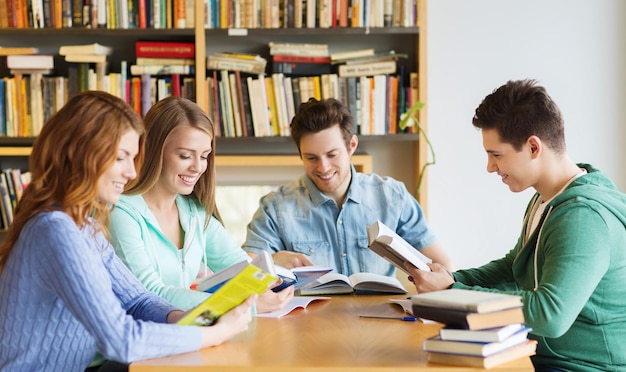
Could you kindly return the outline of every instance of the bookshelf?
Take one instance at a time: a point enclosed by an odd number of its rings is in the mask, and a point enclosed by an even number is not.
[[[407,72],[415,71],[419,73],[419,100],[427,103],[426,58],[427,0],[418,0],[419,27],[361,28],[217,29],[204,29],[204,0],[195,0],[195,27],[187,29],[97,29],[75,28],[47,29],[0,29],[0,45],[5,47],[16,46],[33,46],[40,49],[40,53],[55,55],[55,68],[63,73],[66,64],[62,57],[57,55],[60,44],[87,44],[95,42],[113,47],[114,51],[110,57],[109,72],[120,72],[120,62],[124,60],[130,65],[135,60],[134,43],[138,40],[194,41],[196,49],[196,82],[206,80],[206,55],[218,51],[247,52],[260,54],[269,60],[268,41],[286,42],[327,43],[331,52],[372,47],[382,51],[392,49],[409,55],[408,59],[398,62],[404,65]],[[425,141],[420,141],[417,133],[380,136],[360,136],[359,155],[369,154],[369,164],[363,168],[402,180],[410,190],[415,190],[420,176],[420,171],[427,160],[428,151]],[[270,164],[279,165],[288,162],[298,161],[296,148],[288,137],[273,138],[219,138],[216,148],[220,161],[236,159],[243,172],[246,165]],[[16,162],[26,165],[33,139],[0,138],[0,166],[5,167]],[[423,179],[420,192],[416,196],[427,212],[427,182]],[[196,84],[196,99],[203,109],[206,93],[201,84]],[[422,127],[426,130],[426,108],[418,114]],[[5,66],[0,66],[0,77],[10,76]]]

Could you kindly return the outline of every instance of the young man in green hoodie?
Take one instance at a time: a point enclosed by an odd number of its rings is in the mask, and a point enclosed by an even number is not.
[[[421,271],[411,266],[412,278],[419,293],[450,288],[458,288],[514,294],[522,297],[526,325],[533,329],[529,337],[538,341],[537,354],[532,359],[537,371],[559,371],[626,370],[626,249],[626,198],[605,174],[590,165],[574,163],[566,153],[563,119],[559,109],[544,89],[531,80],[508,82],[486,97],[476,110],[472,125],[482,130],[483,144],[488,156],[487,171],[498,174],[511,191],[519,192],[532,187],[537,191],[526,209],[521,234],[515,247],[503,257],[478,268],[456,271],[451,275],[439,265],[431,265],[432,272]]]

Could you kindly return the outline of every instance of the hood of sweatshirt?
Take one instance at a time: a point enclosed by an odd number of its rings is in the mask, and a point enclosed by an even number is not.
[[[565,202],[574,198],[581,198],[596,202],[608,210],[620,220],[626,228],[626,194],[622,193],[610,179],[601,171],[588,164],[577,164],[581,168],[586,169],[587,174],[574,180],[562,193],[558,195],[550,202],[550,206],[555,207]]]

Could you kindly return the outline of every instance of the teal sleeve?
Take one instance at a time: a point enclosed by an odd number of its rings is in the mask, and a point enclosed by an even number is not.
[[[131,271],[147,289],[155,293],[180,309],[188,310],[210,296],[206,293],[191,290],[180,286],[167,285],[159,272],[158,247],[150,247],[150,242],[156,240],[148,236],[152,233],[146,225],[142,230],[142,223],[134,214],[120,208],[116,208],[112,211],[109,227],[109,232],[111,236],[111,241],[116,253]]]

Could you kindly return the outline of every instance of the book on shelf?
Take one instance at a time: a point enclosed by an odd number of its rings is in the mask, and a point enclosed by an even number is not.
[[[101,54],[68,54],[64,56],[66,62],[82,63],[105,63],[106,61],[107,55]]]
[[[195,58],[195,46],[194,42],[155,41],[138,41],[135,43],[136,55],[137,58]]]
[[[476,330],[460,329],[448,326],[444,327],[439,330],[439,335],[442,340],[480,342],[500,342],[524,328],[523,323],[514,323],[499,327]]]
[[[187,65],[191,66],[195,65],[195,59],[191,58],[148,58],[140,57],[136,59],[136,65]]]
[[[26,55],[35,54],[39,53],[39,49],[35,47],[4,47],[0,46],[0,56],[17,55]]]
[[[516,333],[501,341],[493,342],[482,342],[460,341],[443,340],[440,336],[436,336],[425,339],[422,345],[423,351],[432,352],[458,354],[480,356],[487,356],[492,355],[517,345],[524,343],[528,340],[528,329],[521,329]]]
[[[8,69],[35,70],[39,70],[54,69],[54,59],[52,55],[34,55],[10,55],[6,57],[6,61]]]
[[[481,313],[491,312],[501,310],[513,308],[522,306],[521,297],[502,293],[487,292],[470,290],[464,289],[452,288],[449,289],[418,294],[411,297],[413,305],[428,307],[442,308],[452,310]]]
[[[305,309],[313,302],[317,302],[332,299],[329,297],[312,297],[294,296],[293,299],[280,309],[271,312],[259,314],[255,315],[258,317],[275,318],[280,318],[285,316],[297,309]]]
[[[96,43],[90,43],[92,44],[74,45],[64,45],[60,46],[59,50],[59,54],[63,56],[70,55],[84,54],[99,55],[109,55],[113,52],[113,48]]]
[[[193,74],[195,70],[194,66],[184,65],[130,65],[130,71],[131,75],[140,75],[144,74],[153,75],[170,75],[174,74],[185,75]]]
[[[377,53],[371,56],[355,58],[345,60],[341,61],[338,61],[338,63],[344,63],[348,65],[368,63],[387,61],[396,61],[399,59],[404,59],[408,58],[408,54],[404,53],[397,53],[393,50],[381,53]]]
[[[276,54],[271,56],[273,62],[281,62],[304,63],[309,63],[330,64],[331,62],[330,57],[303,56],[299,55],[292,55]]]
[[[244,301],[253,294],[259,294],[267,290],[278,278],[267,273],[252,264],[249,264],[208,298],[197,306],[186,313],[187,314],[176,323],[180,325],[188,325],[209,326],[213,324],[224,314]]]
[[[329,48],[328,44],[310,43],[297,43],[269,42],[270,55],[275,55],[279,54],[284,55],[309,56],[325,57],[329,57]]]
[[[405,261],[409,263],[421,270],[430,271],[430,268],[425,264],[433,261],[413,247],[395,232],[379,220],[367,227],[368,240],[370,249],[401,270],[410,275],[410,273],[404,266]]]
[[[530,340],[509,348],[498,353],[485,357],[468,355],[432,352],[427,353],[428,362],[452,365],[485,368],[491,368],[518,359],[534,355],[536,351],[537,342],[533,340]]]
[[[323,63],[295,62],[288,62],[272,61],[272,73],[282,73],[287,75],[298,76],[310,76],[317,75],[330,74],[332,70],[331,65],[327,63]]]
[[[330,58],[333,63],[338,63],[350,59],[364,57],[375,56],[375,48],[368,48],[366,49],[351,50],[332,53],[330,54]]]
[[[402,294],[407,293],[406,289],[397,278],[373,273],[356,273],[349,276],[338,273],[331,272],[322,276],[308,285],[300,289],[299,295],[343,294],[355,293],[359,294],[374,293]]]
[[[372,76],[377,75],[392,74],[396,73],[397,65],[396,61],[384,61],[380,62],[376,62],[357,64],[348,64],[338,65],[337,72],[340,77]]]
[[[207,69],[218,70],[238,71],[253,74],[264,74],[267,62],[263,57],[256,55],[255,58],[248,58],[238,57],[234,54],[219,53],[215,53],[207,56]]]
[[[412,306],[414,315],[418,317],[446,324],[446,326],[464,329],[474,330],[498,327],[516,323],[523,323],[525,319],[522,308],[518,307],[502,310],[485,313],[479,313],[448,309],[443,307],[421,306],[413,303]]]

